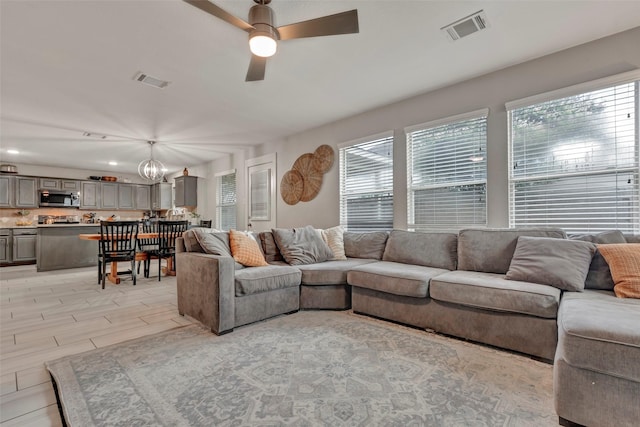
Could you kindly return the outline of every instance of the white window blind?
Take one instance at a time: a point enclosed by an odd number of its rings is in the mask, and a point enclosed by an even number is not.
[[[340,148],[340,213],[341,223],[347,230],[356,231],[388,230],[393,228],[393,136],[389,135],[363,142]]]
[[[545,226],[560,227],[569,232],[593,232],[616,229],[626,232],[639,232],[640,226],[639,149],[638,144],[638,80],[620,84],[615,84],[573,95],[512,108],[509,112],[510,142],[510,226]]]
[[[486,171],[487,119],[488,109],[479,111],[405,129],[407,135],[408,227],[416,230],[441,227],[455,227],[473,225],[486,225]]]
[[[216,176],[216,228],[224,230],[236,229],[236,175],[235,170],[231,172],[222,174]]]

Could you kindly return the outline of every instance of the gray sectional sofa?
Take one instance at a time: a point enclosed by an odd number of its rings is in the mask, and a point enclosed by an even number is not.
[[[345,309],[495,346],[528,354],[554,363],[554,390],[557,412],[563,425],[635,425],[640,416],[640,300],[616,298],[611,290],[613,286],[607,265],[597,253],[591,262],[584,292],[571,292],[548,285],[519,280],[508,280],[507,276],[519,237],[568,239],[561,229],[469,229],[454,233],[439,232],[425,233],[401,231],[365,233],[344,232],[344,248],[347,259],[292,266],[285,263],[270,232],[259,233],[257,239],[270,266],[244,268],[235,262],[226,248],[203,248],[190,232],[177,241],[178,312],[193,317],[218,334],[232,331],[234,327],[301,309]],[[615,232],[571,238],[594,243],[640,242],[640,236],[626,236]],[[216,233],[217,237],[224,243],[224,233]]]

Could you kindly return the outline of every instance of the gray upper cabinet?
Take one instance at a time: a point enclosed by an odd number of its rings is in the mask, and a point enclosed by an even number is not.
[[[38,187],[42,190],[63,190],[73,192],[77,192],[81,191],[81,181],[75,180],[71,180],[52,178],[44,178],[39,178],[39,183]]]
[[[76,180],[60,180],[60,189],[63,190],[67,190],[73,192],[77,192],[81,191],[81,182]]]
[[[103,182],[100,184],[101,192],[101,209],[118,209],[118,183],[107,183]]]
[[[81,202],[81,209],[96,209],[100,208],[99,197],[99,188],[100,184],[97,182],[88,182],[82,182],[81,189],[81,194],[80,198]]]
[[[151,187],[147,185],[134,185],[134,198],[135,204],[134,208],[137,210],[151,210]]]
[[[13,176],[15,177],[0,176],[0,207],[38,208],[37,189],[37,178],[31,177]]]
[[[38,208],[37,191],[37,179],[32,177],[15,177],[15,207],[26,208]]]
[[[14,177],[8,176],[0,176],[0,207],[12,207],[13,178]]]
[[[197,206],[197,177],[193,176],[182,176],[175,179],[175,204],[177,207],[190,206]]]
[[[134,186],[130,184],[118,184],[118,209],[127,209],[134,210]]]
[[[152,186],[152,210],[162,210],[171,209],[172,205],[171,201],[171,197],[172,189],[171,184],[167,183],[157,183]]]
[[[59,179],[51,178],[39,178],[39,189],[44,190],[59,190],[60,188],[60,181]]]

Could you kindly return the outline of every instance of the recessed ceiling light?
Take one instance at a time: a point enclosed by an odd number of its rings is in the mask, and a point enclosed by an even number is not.
[[[119,164],[115,161],[109,161],[108,164],[112,166],[116,166]]]
[[[6,153],[13,154],[19,154],[19,151],[18,150],[10,149],[6,151],[8,152]]]

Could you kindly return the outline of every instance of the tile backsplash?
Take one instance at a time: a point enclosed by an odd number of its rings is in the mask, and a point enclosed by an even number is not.
[[[96,213],[95,219],[106,219],[113,215],[117,216],[122,220],[138,220],[142,218],[145,211],[131,211],[119,210],[115,211],[97,210],[88,210],[61,208],[28,208],[23,210],[30,211],[28,215],[24,217],[19,215],[20,208],[2,208],[0,211],[0,228],[7,228],[16,226],[16,222],[24,219],[32,222],[32,225],[37,225],[38,215],[71,216],[79,216],[82,223],[83,215],[92,212]]]

